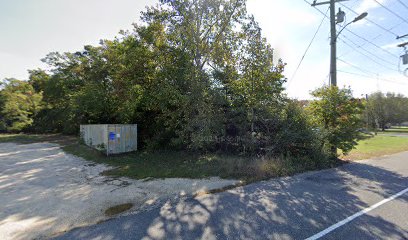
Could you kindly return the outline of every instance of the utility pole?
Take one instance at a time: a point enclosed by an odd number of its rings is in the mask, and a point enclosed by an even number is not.
[[[331,48],[330,61],[330,85],[333,86],[337,86],[337,54],[336,56],[337,48],[337,44],[336,19],[336,8],[335,3],[338,2],[349,1],[347,0],[329,0],[331,1],[317,3],[316,0],[312,2],[313,7],[318,5],[322,5],[329,4],[330,8],[330,29],[331,35],[330,44]]]
[[[331,48],[330,63],[330,82],[331,86],[337,86],[337,47],[336,45],[337,39],[336,27],[335,0],[330,0],[330,29],[331,35],[330,44]]]

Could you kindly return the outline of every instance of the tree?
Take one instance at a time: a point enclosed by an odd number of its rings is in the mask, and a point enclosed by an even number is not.
[[[142,13],[141,24],[135,24],[133,31],[121,31],[120,35],[112,40],[102,40],[98,46],[86,46],[80,51],[73,53],[50,53],[42,60],[49,65],[50,72],[38,69],[30,72],[30,83],[36,91],[43,93],[43,110],[35,117],[35,129],[40,131],[72,133],[77,133],[79,124],[84,123],[138,123],[143,146],[155,148],[178,148],[205,151],[228,150],[254,153],[263,149],[274,149],[277,154],[285,151],[285,147],[278,149],[273,146],[285,121],[289,122],[297,118],[291,114],[286,114],[288,101],[283,93],[283,84],[285,80],[283,73],[284,65],[282,61],[274,61],[273,49],[262,35],[261,29],[253,17],[246,14],[245,0],[161,0],[159,5],[148,9]]]
[[[28,82],[15,79],[5,79],[3,83],[3,88],[0,92],[1,115],[0,120],[0,131],[5,131],[18,132],[23,130],[30,126],[33,122],[33,117],[41,110],[41,105],[42,93],[36,93],[33,88]]]
[[[363,107],[361,102],[352,97],[352,91],[349,89],[340,89],[336,86],[325,86],[314,91],[310,94],[317,100],[312,101],[308,107],[313,125],[319,133],[322,138],[322,147],[327,146],[333,156],[337,156],[337,149],[341,149],[343,153],[348,153],[357,143],[356,141],[359,135],[358,128],[360,128],[362,123],[360,117]]]
[[[403,122],[408,120],[408,98],[406,98],[402,95],[393,93],[389,93],[385,94],[380,92],[377,92],[370,95],[366,104],[365,115],[368,116],[367,119],[368,123],[371,127],[375,128],[379,127],[383,132],[388,124],[397,125]]]
[[[183,89],[181,93],[182,105],[170,114],[178,117],[180,127],[176,130],[179,140],[190,148],[199,149],[214,147],[214,142],[206,140],[224,136],[225,132],[223,125],[226,120],[224,114],[225,108],[228,104],[224,97],[224,92],[219,90],[225,88],[223,80],[219,78],[223,74],[225,69],[234,65],[234,55],[239,38],[237,30],[241,24],[241,20],[246,18],[245,0],[235,0],[231,1],[221,0],[214,1],[208,0],[189,1],[175,0],[162,0],[159,7],[150,8],[144,13],[142,18],[145,23],[149,25],[163,24],[168,47],[182,53],[185,62],[183,71],[174,72],[172,76],[167,75],[167,79],[171,82],[177,79],[183,80]]]
[[[34,90],[38,93],[44,91],[44,88],[48,81],[50,76],[49,75],[48,73],[41,69],[37,69],[33,70],[29,70],[29,78],[28,83],[33,86]]]

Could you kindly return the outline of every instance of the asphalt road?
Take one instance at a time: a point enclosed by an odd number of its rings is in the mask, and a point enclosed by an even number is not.
[[[408,152],[346,165],[333,169],[307,173],[291,177],[277,179],[256,183],[221,193],[170,201],[154,209],[133,215],[122,217],[88,227],[75,229],[55,239],[96,239],[100,240],[121,239],[308,239],[408,239]]]

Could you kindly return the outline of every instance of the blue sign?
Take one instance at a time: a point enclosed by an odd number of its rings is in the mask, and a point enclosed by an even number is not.
[[[110,132],[109,135],[109,140],[115,140],[115,135],[117,135],[113,132]]]

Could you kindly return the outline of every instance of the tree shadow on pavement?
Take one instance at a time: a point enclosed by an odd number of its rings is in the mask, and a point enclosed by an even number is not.
[[[192,198],[169,201],[158,208],[133,215],[111,220],[91,227],[75,229],[59,237],[63,239],[305,239],[346,218],[404,189],[408,186],[407,174],[400,175],[394,170],[379,166],[360,163],[353,163],[334,169],[302,174],[296,176],[277,179],[256,183],[224,192]],[[408,239],[407,230],[381,217],[369,215],[364,215],[365,222],[376,222],[368,228],[361,226],[356,226],[352,231],[362,239]],[[398,200],[406,202],[406,197]]]

